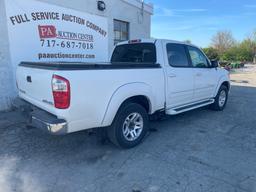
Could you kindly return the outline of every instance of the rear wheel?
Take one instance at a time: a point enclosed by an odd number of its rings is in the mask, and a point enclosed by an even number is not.
[[[134,103],[128,103],[126,104],[125,104],[119,109],[112,125],[108,130],[108,134],[109,138],[113,143],[122,148],[130,148],[134,147],[140,143],[142,143],[141,142],[145,136],[148,130],[148,126],[149,122],[148,119],[148,115],[146,111],[141,105]]]
[[[224,110],[225,107],[228,99],[228,88],[224,85],[222,85],[219,90],[217,96],[215,97],[215,101],[211,106],[212,109],[217,111],[221,111]]]

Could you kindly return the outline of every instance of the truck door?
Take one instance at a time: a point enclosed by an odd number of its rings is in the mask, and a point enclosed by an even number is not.
[[[188,50],[193,68],[194,72],[194,83],[195,81],[194,90],[194,101],[198,101],[212,98],[214,94],[216,88],[217,78],[217,72],[215,68],[211,68],[209,62],[207,58],[200,49],[196,48],[197,47],[188,46]]]
[[[191,103],[193,98],[194,84],[194,79],[193,68],[192,68],[188,57],[188,53],[186,48],[185,45],[172,43],[167,43],[165,48],[166,52],[166,68],[165,66],[166,72],[166,105],[167,109],[177,107]]]

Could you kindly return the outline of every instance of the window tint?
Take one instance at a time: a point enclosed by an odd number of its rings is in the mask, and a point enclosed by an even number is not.
[[[114,43],[115,45],[120,42],[125,41],[129,39],[129,23],[124,21],[116,20],[114,20]]]
[[[111,62],[123,62],[150,63],[156,63],[156,49],[154,44],[152,43],[139,43],[135,44],[126,44],[117,46],[114,51],[111,60]]]
[[[193,66],[199,68],[205,68],[209,67],[207,58],[205,56],[198,48],[193,47],[189,46],[188,48],[192,63]]]
[[[167,44],[167,52],[169,64],[174,67],[189,67],[189,64],[186,52],[185,47],[184,45],[176,44]]]

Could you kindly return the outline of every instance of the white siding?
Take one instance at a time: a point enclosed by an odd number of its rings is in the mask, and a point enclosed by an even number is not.
[[[116,19],[126,21],[130,23],[130,39],[143,38],[150,38],[151,22],[151,18],[149,12],[144,11],[144,16],[142,20],[141,15],[141,9],[129,3],[125,0],[105,0],[106,6],[106,11],[99,11],[97,8],[97,0],[77,0],[73,1],[67,0],[40,0],[40,1],[54,4],[68,8],[74,9],[80,11],[98,15],[103,16],[108,18],[109,32],[109,47],[110,55],[114,45],[113,38],[114,38],[113,33],[113,19]],[[134,0],[135,2],[139,2],[136,0]],[[132,2],[133,0],[129,0]]]
[[[13,71],[9,53],[8,34],[7,29],[6,16],[4,2],[3,0],[0,0],[0,51],[0,111],[5,110],[6,110],[10,107],[11,101],[15,96],[15,85],[13,77]]]

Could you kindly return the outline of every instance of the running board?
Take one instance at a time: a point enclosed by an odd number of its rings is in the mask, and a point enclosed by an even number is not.
[[[178,107],[170,109],[167,109],[166,112],[167,115],[174,115],[182,113],[188,111],[198,108],[209,105],[215,102],[215,101],[216,100],[213,99],[209,100],[193,104],[192,104],[185,106]]]

